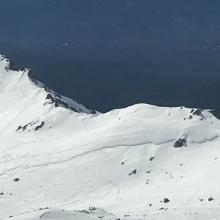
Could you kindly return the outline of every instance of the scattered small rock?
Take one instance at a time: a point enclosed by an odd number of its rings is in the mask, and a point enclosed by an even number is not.
[[[129,176],[133,175],[134,173],[136,176],[137,170],[136,169],[134,170],[133,171],[129,173]]]
[[[35,127],[35,131],[37,131],[45,125],[45,122],[43,121],[40,123],[41,124]]]
[[[164,198],[163,202],[165,203],[169,203],[171,201],[167,198]]]
[[[18,178],[13,179],[14,182],[17,182],[21,180]]]
[[[209,196],[208,201],[213,201],[215,199],[211,197],[210,198]]]
[[[148,160],[153,161],[154,159],[154,157],[150,157],[150,159]]]
[[[187,142],[185,137],[181,137],[183,138],[180,138],[174,143],[174,147],[177,148],[184,147],[182,146],[187,146]]]
[[[189,117],[190,120],[193,118],[191,114]]]

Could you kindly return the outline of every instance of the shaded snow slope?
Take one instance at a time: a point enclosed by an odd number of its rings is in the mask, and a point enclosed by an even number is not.
[[[196,219],[218,219],[220,212],[220,177],[217,170],[220,165],[220,122],[208,110],[189,109],[182,107],[172,108],[158,107],[145,104],[140,104],[102,114],[92,111],[73,101],[57,94],[40,83],[29,78],[28,71],[15,71],[9,70],[9,61],[1,56],[0,67],[0,189],[0,219],[62,219],[66,220],[115,219]]]

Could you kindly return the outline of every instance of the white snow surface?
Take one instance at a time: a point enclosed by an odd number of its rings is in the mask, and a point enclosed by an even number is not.
[[[1,55],[0,60],[0,219],[25,220],[94,220],[98,219],[111,220],[121,219],[182,220],[190,219],[209,220],[220,219],[220,174],[218,173],[220,165],[220,122],[207,109],[200,114],[193,114],[196,110],[183,107],[160,107],[144,104],[139,104],[122,109],[113,110],[107,113],[91,112],[83,106],[48,89],[42,84],[29,78],[27,70],[11,71],[9,61]],[[49,99],[47,95],[63,100],[69,106],[57,105]],[[184,146],[176,148],[175,143],[178,139],[185,140]]]

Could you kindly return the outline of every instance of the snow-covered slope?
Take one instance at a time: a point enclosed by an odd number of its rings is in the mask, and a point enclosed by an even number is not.
[[[220,164],[220,122],[208,110],[188,109],[183,107],[171,108],[160,107],[144,104],[139,104],[123,109],[114,110],[104,114],[89,110],[72,100],[59,95],[29,77],[28,70],[20,71],[12,71],[8,60],[0,56],[0,219],[40,219],[47,220],[51,219],[80,220],[103,219],[110,220],[119,218],[124,219],[205,219],[218,219],[220,214],[220,175],[218,171]]]

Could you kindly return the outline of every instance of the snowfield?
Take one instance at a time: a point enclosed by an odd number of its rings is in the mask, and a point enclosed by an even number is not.
[[[220,121],[207,110],[191,109],[180,107],[173,108],[139,104],[123,109],[114,110],[104,114],[90,110],[72,100],[57,94],[29,76],[29,70],[10,70],[10,62],[1,55],[0,60],[0,219],[25,220],[115,220],[119,219],[132,220],[215,220],[220,219]]]

